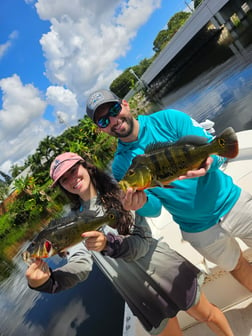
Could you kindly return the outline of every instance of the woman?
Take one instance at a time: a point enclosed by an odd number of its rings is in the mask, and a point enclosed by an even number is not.
[[[102,231],[93,231],[82,234],[85,243],[77,245],[69,250],[68,263],[59,269],[51,271],[43,260],[38,259],[30,265],[26,273],[29,286],[33,289],[53,293],[72,287],[79,282],[86,279],[92,267],[91,256],[120,293],[127,303],[132,311],[138,318],[149,333],[162,336],[181,336],[182,332],[179,326],[176,316],[179,310],[184,310],[196,319],[206,323],[216,335],[232,336],[233,334],[225,317],[219,309],[208,302],[204,294],[200,292],[200,286],[204,276],[197,268],[172,249],[166,244],[151,238],[151,232],[145,219],[138,216],[134,217],[132,213],[123,209],[120,200],[121,192],[115,182],[107,175],[75,153],[65,153],[58,156],[51,164],[50,175],[54,181],[53,186],[58,185],[70,200],[72,211],[79,213],[87,209],[96,210],[100,216],[108,209],[112,207],[120,211],[120,221],[116,231],[106,226]]]

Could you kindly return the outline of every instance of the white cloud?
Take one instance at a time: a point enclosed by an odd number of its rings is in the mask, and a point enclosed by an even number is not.
[[[13,41],[14,40],[18,37],[18,33],[17,31],[13,31],[9,36],[9,38],[5,43],[0,45],[0,59],[5,55],[12,45]]]
[[[75,123],[78,117],[78,103],[75,94],[69,90],[59,86],[51,86],[49,87],[48,87],[46,95],[48,104],[54,106],[55,111],[55,115],[58,119],[60,117],[65,124],[68,125]]]
[[[37,0],[25,0],[23,1],[27,4],[32,4]]]
[[[0,166],[0,170],[7,171],[13,163],[19,162],[21,163],[27,156],[29,154],[35,150],[39,142],[49,133],[54,131],[49,122],[43,119],[43,114],[46,107],[46,102],[41,98],[40,93],[32,84],[23,85],[18,75],[12,75],[14,76],[0,80],[0,87],[2,90],[3,99],[2,110],[0,110],[0,145],[1,149]]]
[[[125,56],[130,47],[130,43],[136,34],[138,29],[146,22],[154,10],[160,6],[160,0],[151,0],[107,1],[95,0],[91,2],[88,0],[74,0],[70,1],[66,0],[40,0],[35,4],[39,15],[43,19],[50,20],[51,24],[50,31],[42,36],[40,40],[46,60],[46,74],[50,81],[56,85],[65,86],[75,94],[79,103],[83,105],[86,97],[89,92],[97,88],[108,87],[114,78],[120,74],[116,60],[120,57]]]
[[[2,149],[0,161],[0,170],[8,171],[10,166],[15,163],[22,164],[23,160],[36,149],[40,141],[48,135],[57,135],[65,126],[58,123],[51,123],[43,117],[46,107],[52,108],[56,121],[62,119],[66,125],[72,125],[77,123],[78,119],[82,118],[85,112],[85,101],[88,94],[95,89],[108,87],[111,83],[121,72],[116,61],[119,58],[125,56],[130,47],[131,42],[140,27],[147,21],[154,10],[160,6],[161,0],[111,0],[107,1],[101,0],[25,0],[26,3],[35,7],[40,18],[44,20],[49,20],[51,24],[49,32],[42,35],[40,41],[45,58],[45,74],[52,84],[45,92],[45,97],[31,84],[24,85],[17,75],[0,80],[0,87],[2,91],[3,103],[0,112],[0,144]],[[6,43],[0,46],[0,59],[8,51],[13,41],[17,36],[17,32],[13,31]]]

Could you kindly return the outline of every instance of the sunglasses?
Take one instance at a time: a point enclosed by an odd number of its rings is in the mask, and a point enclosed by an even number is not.
[[[110,108],[107,114],[98,119],[96,123],[100,128],[105,128],[110,124],[110,120],[109,117],[116,117],[121,112],[122,108],[121,104],[117,102],[112,106]]]

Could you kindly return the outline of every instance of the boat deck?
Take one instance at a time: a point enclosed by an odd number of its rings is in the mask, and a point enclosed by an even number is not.
[[[252,336],[252,294],[237,282],[229,273],[222,270],[217,266],[207,261],[185,241],[181,241],[180,232],[177,226],[170,222],[166,227],[168,226],[170,235],[173,239],[168,243],[172,248],[176,247],[176,250],[208,274],[203,285],[203,290],[209,301],[219,307],[225,314],[231,326],[235,336]],[[203,324],[196,321],[187,314],[181,311],[178,315],[179,322],[185,336],[209,336],[213,334],[208,327]],[[144,329],[126,305],[125,307],[124,326],[123,336],[146,336],[150,335]],[[252,263],[252,249],[250,249],[244,244],[238,240],[247,259]],[[157,225],[161,224],[153,219],[154,230],[158,231]],[[164,209],[161,216],[167,216]],[[164,231],[164,227],[158,229]]]
[[[195,250],[192,247],[189,243],[183,240],[178,225],[174,223],[170,214],[164,208],[159,218],[149,218],[154,238],[165,240],[170,246],[188,259],[207,274],[203,287],[203,290],[209,301],[219,307],[225,314],[230,323],[235,336],[252,336],[252,294],[237,282],[229,273],[224,271],[214,264],[210,263]],[[252,148],[250,147],[252,142],[252,130],[238,133],[239,145],[240,150],[238,157],[228,163],[223,169],[226,173],[231,175],[234,181],[245,190],[252,193]],[[179,312],[178,317],[184,336],[209,336],[214,334],[203,324],[196,321],[184,312]],[[123,336],[145,336],[149,335],[143,328],[139,322],[126,305],[125,310]],[[246,258],[252,263],[252,248],[250,248],[241,241],[237,239]]]
[[[224,313],[228,320],[235,336],[252,336],[252,295],[249,298],[226,309]],[[135,319],[135,318],[130,311],[126,309],[125,312],[125,317],[127,321],[125,319],[124,330],[123,336],[150,336]],[[195,323],[186,328],[183,329],[183,336],[214,336],[213,332],[205,325],[201,323]]]
[[[235,336],[252,336],[252,296],[246,300],[244,300],[240,303],[236,304],[228,309],[224,311],[225,315],[230,323],[232,329]],[[206,326],[201,323],[194,325],[183,331],[184,336],[211,336],[214,334]]]

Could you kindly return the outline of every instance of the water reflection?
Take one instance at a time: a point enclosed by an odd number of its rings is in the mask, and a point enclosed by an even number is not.
[[[187,113],[199,121],[207,119],[213,119],[216,123],[216,129],[217,133],[225,127],[225,125],[231,126],[237,131],[252,128],[251,101],[252,103],[252,66],[248,59],[252,59],[252,49],[248,50],[248,58],[241,58],[234,57],[210,72],[203,74],[189,84],[176,91],[163,99],[163,104],[168,107],[178,109]]]
[[[15,268],[15,264],[11,261],[13,260],[8,259],[3,256],[0,256],[0,283],[5,279],[7,279],[11,274],[14,270]]]
[[[82,283],[71,289],[54,295],[36,292],[28,288],[24,275],[27,267],[19,255],[14,260],[16,268],[12,275],[0,284],[0,314],[1,318],[0,333],[1,336],[39,335],[62,336],[86,335],[91,336],[100,335],[103,330],[111,330],[110,335],[117,336],[121,334],[124,308],[123,302],[114,289],[95,265],[87,281]],[[56,256],[49,261],[49,267],[55,268],[61,266],[64,262],[60,257]],[[117,316],[116,321],[113,316]]]

